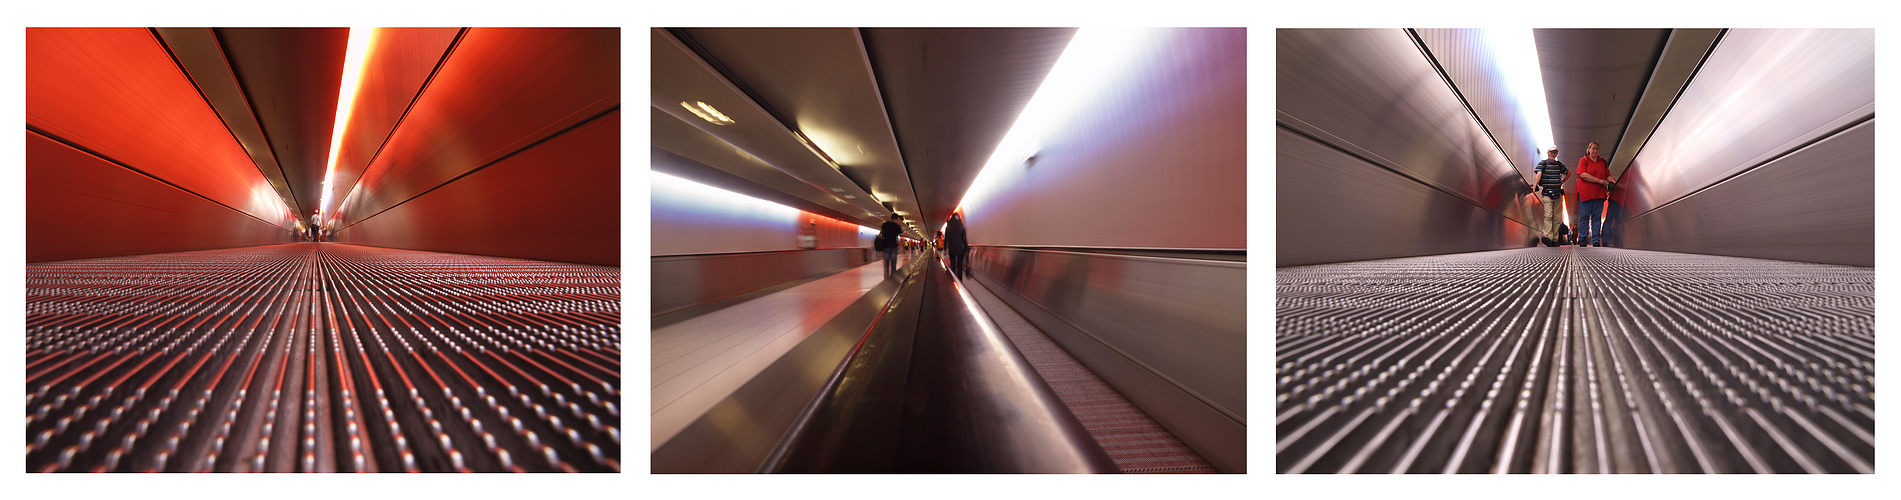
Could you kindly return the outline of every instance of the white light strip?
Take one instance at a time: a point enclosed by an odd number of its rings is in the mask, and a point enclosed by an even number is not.
[[[1483,36],[1497,66],[1505,80],[1509,91],[1519,105],[1521,115],[1533,137],[1534,144],[1525,145],[1518,151],[1508,152],[1513,155],[1526,154],[1518,158],[1530,158],[1531,163],[1546,157],[1544,149],[1555,144],[1549,116],[1540,63],[1532,30],[1528,28],[1483,29]]]
[[[349,28],[350,32],[346,53],[345,63],[339,88],[338,103],[333,123],[333,133],[330,143],[330,149],[324,175],[318,221],[320,223],[330,215],[330,208],[333,198],[332,182],[347,123],[359,88],[363,60],[374,40],[375,28]]]
[[[1044,80],[964,195],[956,211],[979,205],[1010,176],[1005,170],[1020,174],[1021,169],[1013,169],[1041,148],[1039,138],[1070,121],[1080,107],[1100,97],[1105,91],[1122,82],[1121,73],[1145,59],[1146,49],[1165,33],[1164,29],[1142,28],[1083,28],[1076,33]]]

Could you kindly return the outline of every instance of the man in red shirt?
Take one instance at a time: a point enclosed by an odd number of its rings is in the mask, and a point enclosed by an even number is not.
[[[1605,206],[1607,201],[1608,191],[1613,184],[1608,171],[1607,161],[1599,156],[1599,144],[1593,140],[1587,147],[1588,154],[1578,161],[1579,180],[1577,186],[1579,205],[1581,210],[1578,231],[1578,246],[1602,246],[1602,226]]]

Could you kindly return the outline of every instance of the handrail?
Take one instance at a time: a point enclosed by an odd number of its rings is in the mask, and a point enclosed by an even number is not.
[[[971,245],[972,248],[982,248],[1005,249],[1017,251],[1059,254],[1084,255],[1095,257],[1104,257],[1131,260],[1173,263],[1184,263],[1212,265],[1230,267],[1245,267],[1247,262],[1211,259],[1199,259],[1175,257],[1163,257],[1140,255],[1133,255],[1096,251],[1052,250],[1047,248],[1063,248],[1061,247],[1017,246],[1010,245]],[[1203,250],[1201,249],[1165,249],[1111,248],[1103,247],[1102,250],[1138,251]]]

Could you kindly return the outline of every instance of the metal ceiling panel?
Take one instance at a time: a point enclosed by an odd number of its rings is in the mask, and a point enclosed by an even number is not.
[[[1530,183],[1536,183],[1531,169],[1542,156],[1537,150],[1545,146],[1533,144],[1535,133],[1524,118],[1524,112],[1493,56],[1493,51],[1482,31],[1477,29],[1411,29],[1425,47],[1427,53],[1443,72],[1465,104],[1469,106],[1507,161]]]
[[[1671,31],[1654,68],[1651,72],[1642,94],[1619,141],[1611,147],[1609,171],[1614,179],[1621,180],[1630,162],[1642,148],[1724,30],[1718,29],[1676,29]]]
[[[174,185],[286,229],[294,225],[289,208],[228,129],[149,29],[28,29],[26,33],[26,106],[28,127],[63,142],[79,146]]]
[[[924,221],[942,221],[948,218],[1077,31],[1072,28],[869,28],[860,30],[890,116]]]
[[[862,221],[883,219],[889,212],[854,182],[819,156],[817,152],[689,48],[665,30],[656,28],[652,30],[651,62],[652,66],[651,106],[738,149],[815,188],[840,196],[854,196],[852,200],[843,200],[854,208],[841,211]],[[684,106],[704,103],[731,119],[729,124],[715,124],[694,114]],[[670,150],[673,146],[656,138],[655,145]]]
[[[1538,29],[1534,31],[1553,134],[1561,153],[1559,159],[1574,168],[1587,153],[1588,142],[1599,142],[1601,157],[1608,158],[1616,151],[1650,75],[1669,37],[1670,29]],[[1574,175],[1570,185],[1575,186],[1578,178]]]
[[[839,215],[841,219],[875,227],[883,222],[875,216],[864,213],[864,208],[840,197],[857,195],[835,194],[811,185],[736,147],[657,108],[650,107],[652,144],[657,148],[720,171],[725,176],[736,177],[773,191],[774,195],[757,197],[792,206],[806,205],[824,209],[825,213]],[[696,168],[670,173],[711,185],[720,185],[725,177],[696,175]]]
[[[734,83],[759,99],[761,104],[831,159],[848,178],[913,220],[921,213],[884,106],[882,97],[857,28],[795,28],[791,29],[684,29],[689,41],[734,79]]]
[[[404,114],[415,101],[430,76],[446,57],[461,28],[377,28],[364,57],[359,84],[344,134],[333,179],[333,202],[352,190],[369,164],[384,145]]]
[[[179,65],[184,68],[205,99],[216,111],[239,144],[249,154],[259,170],[283,199],[286,207],[296,206],[288,184],[250,104],[238,82],[212,29],[208,28],[154,28]]]
[[[1769,161],[1788,152],[1873,117],[1875,98],[1874,30],[1845,29],[1780,29],[1772,30],[1728,30],[1630,167],[1642,170],[1644,184],[1628,201],[1631,216],[1636,216]]]
[[[619,106],[619,32],[615,29],[476,29],[469,29],[347,196],[341,196],[337,215],[345,228],[461,176]]]
[[[329,151],[349,33],[348,28],[219,28],[214,30],[232,71],[245,94],[288,184],[298,215],[307,218],[317,210]]]

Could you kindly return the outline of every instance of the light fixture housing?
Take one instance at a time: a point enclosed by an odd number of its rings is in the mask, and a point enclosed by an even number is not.
[[[736,123],[734,120],[720,112],[712,106],[702,101],[695,101],[691,103],[683,101],[680,104],[695,115],[711,123],[722,126]]]

